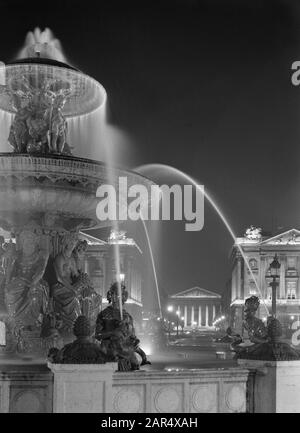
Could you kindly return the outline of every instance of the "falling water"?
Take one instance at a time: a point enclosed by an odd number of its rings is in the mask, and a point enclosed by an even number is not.
[[[160,313],[161,320],[163,318],[162,311],[160,295],[156,270],[153,254],[152,248],[150,240],[149,235],[146,224],[144,220],[141,215],[141,220],[144,228],[150,254],[152,266],[154,277],[157,295],[158,304]]]
[[[36,57],[36,51],[40,51],[40,56],[43,57],[49,58],[63,62],[67,62],[66,56],[64,55],[62,47],[60,42],[54,35],[52,31],[48,28],[42,31],[37,27],[32,31],[28,32],[26,36],[24,45],[21,49],[17,55],[17,58],[21,58]]]
[[[207,191],[204,191],[204,195],[221,219],[231,236],[233,240],[244,260],[251,276],[261,297],[264,306],[268,315],[269,315],[269,311],[257,281],[250,266],[247,258],[241,246],[236,243],[236,236],[226,218],[221,210]],[[199,191],[199,184],[190,176],[178,169],[168,165],[160,164],[149,164],[138,167],[134,169],[142,174],[146,171],[150,171],[156,169],[170,171],[186,179],[189,183],[193,184]],[[200,193],[203,193],[202,189]]]
[[[114,185],[114,172],[113,168],[114,156],[112,150],[112,148],[107,141],[108,140],[104,140],[100,142],[103,147],[104,153],[104,160],[106,164],[107,168],[107,172],[108,182],[110,185]],[[123,318],[122,293],[122,284],[120,277],[121,273],[120,262],[120,252],[118,240],[113,244],[114,255],[116,270],[118,289],[120,315],[121,321]],[[101,111],[95,114],[101,115],[101,118],[99,115],[99,121],[101,120],[102,124],[102,127],[104,130],[107,123],[106,120],[106,107],[103,107]],[[113,229],[114,231],[119,232],[119,224],[117,219],[112,221]],[[97,138],[99,139],[99,135]],[[99,128],[99,122],[98,126]]]

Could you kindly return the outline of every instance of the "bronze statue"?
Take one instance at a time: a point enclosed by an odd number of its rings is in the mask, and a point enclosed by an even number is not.
[[[255,317],[255,315],[260,303],[259,298],[255,296],[246,299],[244,310],[245,318],[243,324],[246,336],[245,340],[250,339],[250,344],[243,340],[239,335],[232,334],[233,342],[231,346],[236,353],[235,358],[240,359],[271,360],[282,361],[300,359],[300,353],[294,349],[288,344],[282,341],[281,342],[282,332],[282,328],[280,322],[274,316],[269,316],[267,320],[267,326],[264,325],[263,321]]]
[[[101,312],[98,316],[96,324],[96,331],[95,336],[101,343],[101,347],[106,356],[108,361],[118,361],[118,367],[119,371],[139,370],[139,363],[134,353],[141,355],[142,361],[141,365],[150,364],[144,352],[139,346],[139,341],[135,334],[132,316],[124,309],[122,309],[122,319],[121,317],[119,301],[119,283],[114,283],[107,293],[107,299],[110,305]],[[123,283],[121,286],[122,306],[128,298],[128,293]]]
[[[67,123],[62,112],[64,106],[71,93],[71,85],[68,83],[63,83],[59,80],[44,80],[41,77],[38,85],[34,85],[26,78],[23,76],[11,80],[9,92],[13,107],[16,113],[10,129],[8,140],[16,153],[38,153],[71,154],[70,146],[66,143],[67,129]]]
[[[74,342],[66,345],[60,350],[56,348],[49,349],[48,358],[52,363],[71,364],[101,364],[105,363],[106,358],[100,347],[99,343],[92,340],[92,328],[88,319],[84,316],[79,316],[76,320],[73,327],[73,332],[76,338]]]
[[[52,287],[53,305],[54,311],[59,314],[62,320],[62,331],[70,332],[77,317],[84,314],[90,319],[95,321],[101,305],[101,296],[96,293],[92,286],[88,275],[84,273],[79,263],[77,247],[81,245],[78,241],[77,234],[69,233],[64,239],[62,251],[54,258],[54,268],[57,281]]]
[[[49,253],[41,241],[41,236],[28,229],[24,229],[19,236],[19,244],[21,249],[17,252],[14,248],[10,247],[6,258],[5,285],[5,301],[9,316],[13,319],[16,328],[24,328],[33,329],[40,326],[42,322],[43,316],[47,312],[49,297],[49,286],[43,277],[48,259]]]

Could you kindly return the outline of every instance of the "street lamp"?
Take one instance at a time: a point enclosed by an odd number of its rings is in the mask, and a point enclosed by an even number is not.
[[[174,306],[170,305],[168,306],[167,307],[167,311],[169,312],[173,312],[173,307]]]
[[[280,266],[281,266],[278,260],[277,254],[275,254],[274,258],[271,264],[270,265],[270,273],[272,277],[272,281],[271,281],[270,285],[272,289],[272,316],[276,318],[276,296],[277,288],[279,284],[279,278]]]

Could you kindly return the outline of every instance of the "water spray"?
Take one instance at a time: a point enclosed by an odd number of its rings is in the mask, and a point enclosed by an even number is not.
[[[144,165],[137,168],[136,167],[136,171],[142,171],[148,168],[158,168],[164,170],[169,170],[178,175],[185,178],[192,184],[196,187],[196,189],[202,193],[204,192],[205,197],[217,213],[221,219],[231,236],[234,241],[234,243],[238,249],[244,260],[251,276],[259,293],[261,297],[262,302],[268,316],[270,314],[261,290],[251,268],[248,262],[248,260],[241,246],[236,241],[236,236],[226,218],[221,210],[207,191],[200,190],[199,186],[195,180],[190,176],[178,169],[168,165],[160,164],[147,164],[149,165]]]
[[[146,224],[143,218],[142,219],[142,215],[140,215],[141,217],[141,219],[144,229],[148,244],[151,260],[152,266],[155,282],[156,289],[157,295],[158,304],[160,313],[160,318],[163,319],[161,303],[159,289],[157,276],[155,264],[153,254],[152,248],[150,240],[149,235]]]

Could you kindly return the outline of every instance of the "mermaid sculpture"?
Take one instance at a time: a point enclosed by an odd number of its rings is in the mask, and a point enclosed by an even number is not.
[[[119,302],[119,283],[114,283],[107,293],[107,300],[111,304],[99,314],[97,319],[95,336],[101,343],[101,347],[106,356],[107,361],[117,361],[119,371],[139,370],[139,363],[134,353],[138,353],[142,359],[141,365],[150,364],[145,353],[139,346],[139,341],[136,336],[133,324],[133,317],[124,309],[122,309],[122,318],[121,318]],[[124,285],[121,285],[122,301],[122,305],[126,302],[128,295]]]

